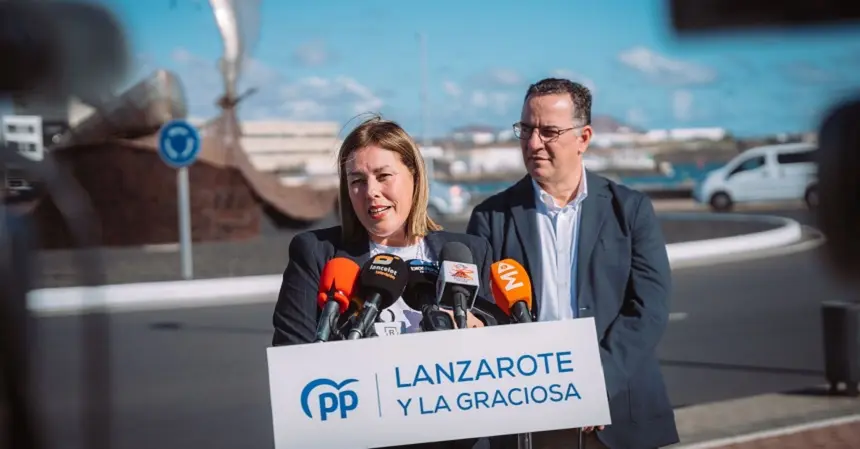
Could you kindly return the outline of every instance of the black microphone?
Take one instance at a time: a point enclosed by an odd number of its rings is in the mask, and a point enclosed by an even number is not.
[[[437,301],[436,286],[438,279],[438,270],[434,266],[414,260],[409,260],[409,278],[403,296],[404,301],[409,307],[422,312],[422,319],[420,326],[422,331],[450,330],[455,328],[455,323],[449,314],[439,308]]]
[[[440,305],[453,308],[454,319],[457,327],[462,329],[467,327],[467,311],[474,303],[479,288],[478,269],[473,263],[473,255],[467,246],[459,242],[449,242],[444,245],[440,254],[441,263],[439,276],[437,284],[438,301]]]
[[[408,279],[408,268],[406,262],[400,257],[389,254],[379,254],[363,265],[359,278],[359,297],[363,302],[361,311],[354,326],[350,330],[347,336],[347,340],[359,339],[367,335],[381,310],[391,306],[403,293]]]
[[[451,315],[444,311],[434,304],[428,304],[422,307],[422,319],[420,325],[420,327],[423,332],[427,332],[445,330],[452,330],[456,328]]]
[[[419,263],[415,260],[408,261],[409,269],[407,283],[404,292],[402,296],[405,303],[413,310],[420,311],[427,305],[437,305],[436,285],[438,278],[438,270],[434,267],[430,265]]]

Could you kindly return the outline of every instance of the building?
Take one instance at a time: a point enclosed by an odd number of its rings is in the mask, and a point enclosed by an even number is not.
[[[0,117],[0,141],[10,148],[15,150],[23,157],[33,161],[40,161],[44,159],[43,129],[41,117],[36,116],[7,115]],[[19,164],[10,163],[0,167],[0,183],[4,197],[19,196],[31,190],[31,183],[27,181],[27,175]]]
[[[276,174],[284,185],[297,185],[309,183],[316,185],[334,185],[337,181],[337,170],[336,155],[341,142],[339,135],[342,127],[336,122],[302,122],[270,120],[268,121],[244,121],[240,124],[242,131],[241,143],[251,162],[260,172]]]
[[[728,137],[728,132],[722,128],[678,128],[676,129],[665,129],[651,130],[646,133],[647,140],[651,142],[672,141],[684,141],[701,140],[718,141]]]
[[[2,123],[2,140],[9,147],[17,150],[19,154],[33,161],[41,161],[44,157],[44,151],[42,122],[42,118],[38,116],[8,115],[0,117],[0,123]]]
[[[472,125],[454,129],[451,134],[451,138],[456,142],[472,144],[473,145],[485,145],[490,144],[496,141],[498,132],[494,128],[486,126],[480,126]]]

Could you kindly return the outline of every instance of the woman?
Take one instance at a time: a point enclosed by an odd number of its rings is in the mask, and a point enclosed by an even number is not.
[[[489,243],[483,238],[466,234],[446,232],[427,215],[429,187],[424,161],[415,142],[397,123],[375,117],[360,124],[344,140],[338,154],[340,209],[341,225],[300,233],[290,242],[289,257],[273,319],[275,331],[273,341],[274,346],[308,343],[313,341],[319,315],[316,297],[319,279],[325,263],[334,257],[344,256],[352,258],[360,265],[376,254],[383,253],[398,255],[404,260],[417,259],[435,263],[444,244],[455,240],[468,246],[481,273],[480,298],[492,299],[488,285],[491,254]],[[408,307],[401,298],[390,307],[381,311],[378,318],[382,321],[403,322],[403,333],[418,332],[422,313]],[[470,315],[470,327],[480,322]]]

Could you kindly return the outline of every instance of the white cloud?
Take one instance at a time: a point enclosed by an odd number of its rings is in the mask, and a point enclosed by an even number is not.
[[[681,85],[710,84],[717,79],[717,72],[708,67],[690,62],[668,58],[642,46],[623,51],[618,56],[618,60],[624,65],[646,76],[653,82]]]
[[[249,59],[245,62],[240,80],[240,93],[250,86],[259,90],[239,105],[242,118],[255,119],[328,120],[342,120],[363,112],[377,112],[385,104],[372,90],[354,78],[341,76],[331,78],[311,77],[288,81],[278,71],[258,60]],[[190,112],[196,115],[210,116],[217,113],[214,103],[223,92],[223,82],[215,61],[209,61],[179,47],[171,54],[185,89]]]
[[[568,69],[556,69],[550,72],[550,76],[557,78],[561,78],[570,80],[581,84],[588,88],[592,93],[592,94],[596,93],[597,89],[596,85],[593,80],[578,73]]]
[[[462,90],[458,84],[452,81],[445,81],[443,84],[443,88],[446,94],[452,97],[457,98],[462,95]]]
[[[692,118],[694,97],[691,91],[680,89],[682,90],[677,90],[672,93],[672,107],[674,118],[680,121],[687,121]]]
[[[643,110],[639,107],[633,107],[628,110],[626,114],[626,121],[631,125],[639,127],[643,126],[647,124],[647,116]]]
[[[469,105],[474,109],[490,111],[491,113],[502,115],[506,113],[512,105],[513,97],[509,94],[504,92],[477,90],[471,93]]]
[[[324,41],[320,40],[313,40],[300,45],[293,53],[293,60],[306,67],[315,67],[323,65],[328,62],[332,57],[331,53]]]
[[[378,112],[385,102],[370,89],[351,77],[340,76],[332,79],[317,77],[308,77],[281,86],[278,95],[281,101],[281,109],[292,119],[322,119],[328,117],[333,117],[345,112],[354,115],[369,112]]]
[[[498,68],[489,70],[487,75],[492,83],[502,86],[516,86],[523,83],[523,80],[519,73],[511,69]]]

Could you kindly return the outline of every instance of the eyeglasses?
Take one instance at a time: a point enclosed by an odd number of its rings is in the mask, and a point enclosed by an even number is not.
[[[551,142],[559,138],[563,134],[567,132],[585,126],[583,125],[577,126],[565,129],[560,129],[545,127],[535,127],[527,125],[521,122],[513,124],[514,135],[519,139],[524,140],[528,140],[536,129],[538,130],[540,139],[544,142]]]

